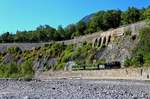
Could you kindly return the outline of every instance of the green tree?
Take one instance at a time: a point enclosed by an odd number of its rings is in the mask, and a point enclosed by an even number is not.
[[[84,32],[86,28],[86,24],[83,22],[81,21],[77,23],[76,26],[76,34],[75,32],[76,36],[80,35],[84,35]]]
[[[63,39],[65,39],[65,32],[64,28],[60,25],[59,24],[57,31],[58,35],[59,33],[60,39],[60,40]]]
[[[148,7],[143,14],[144,18],[147,19],[147,24],[150,25],[150,7]]]
[[[96,32],[97,31],[104,30],[108,30],[110,28],[115,28],[119,26],[120,26],[121,20],[121,13],[123,13],[119,10],[110,10],[106,11],[101,11],[99,12],[89,21],[88,26],[88,31]]]
[[[88,23],[83,23],[85,22],[80,21],[76,24],[71,24],[64,28],[62,26],[58,26],[58,28],[57,30],[54,28],[48,25],[41,25],[36,28],[36,30],[28,31],[17,31],[16,34],[10,34],[9,32],[5,33],[0,36],[0,41],[1,43],[16,42],[47,42],[55,40],[56,41],[64,40],[72,38],[75,36],[78,36],[93,33],[99,31],[105,31],[111,28],[116,28],[123,24],[130,24],[141,20],[148,19],[150,20],[150,7],[146,8],[138,9],[134,7],[129,7],[127,11],[113,10],[104,11],[100,11],[95,14],[89,19]]]
[[[30,36],[28,32],[26,31],[17,31],[16,34],[15,41],[18,42],[29,42],[29,38]]]
[[[36,31],[29,31],[29,36],[30,34],[29,38],[29,42],[40,42],[38,41],[39,39]]]
[[[88,25],[88,32],[92,32],[90,33],[102,30],[103,26],[103,16],[105,12],[103,11],[98,12],[89,22]]]
[[[144,8],[140,9],[140,20],[145,20],[146,19],[144,14],[146,10],[147,9]]]
[[[106,30],[110,28],[115,28],[119,26],[120,26],[121,18],[121,11],[119,10],[109,10],[104,14],[103,19],[103,29]]]
[[[127,11],[125,11],[122,15],[122,23],[125,24],[129,24],[134,23],[140,20],[140,13],[139,9],[138,9],[134,7],[129,7]]]
[[[14,36],[8,32],[5,33],[0,36],[0,39],[1,43],[6,43],[15,41],[14,40]]]
[[[65,29],[66,35],[66,39],[71,39],[72,33],[73,35],[76,31],[76,26],[73,24],[68,25]]]

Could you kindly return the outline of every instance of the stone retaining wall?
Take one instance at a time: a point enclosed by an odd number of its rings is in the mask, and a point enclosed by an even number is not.
[[[35,78],[44,80],[49,79],[124,79],[141,80],[150,80],[150,68],[129,68],[127,69],[121,69],[105,70],[99,70],[83,71],[79,71],[63,72],[65,71],[53,72],[51,71],[43,73],[42,74],[38,73],[35,76]]]

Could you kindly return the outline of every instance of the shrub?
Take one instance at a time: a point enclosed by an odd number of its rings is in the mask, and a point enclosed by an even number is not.
[[[34,72],[32,65],[32,62],[31,61],[27,61],[22,64],[21,65],[21,73],[26,76],[31,76],[35,73]]]
[[[32,78],[34,73],[34,71],[32,67],[31,62],[28,62],[28,61],[24,63],[20,66],[15,63],[2,65],[0,67],[0,78],[23,78],[21,77],[26,78]]]
[[[51,69],[52,67],[52,65],[50,65],[46,64],[45,67],[45,69],[43,70],[47,71]]]
[[[12,53],[13,54],[22,52],[22,51],[19,47],[15,46],[8,48],[7,51],[8,53]]]
[[[18,77],[18,76],[20,69],[18,65],[14,63],[11,64],[3,65],[0,66],[0,77],[4,77],[11,78],[9,77],[13,78]]]
[[[54,70],[63,70],[65,65],[67,64],[65,63],[61,63],[57,64],[54,68]]]
[[[68,61],[72,60],[72,54],[73,56],[72,52],[66,52],[63,57],[62,56],[61,62],[68,62]]]
[[[12,64],[8,65],[6,72],[6,73],[10,75],[13,74],[18,73],[20,69],[18,65],[14,63],[10,63]]]
[[[100,59],[102,60],[98,60],[96,63],[100,65],[104,65],[106,62],[106,60],[105,59]]]
[[[132,61],[131,63],[132,60],[127,57],[124,62],[124,66],[127,67],[128,67],[132,65]]]
[[[86,64],[90,64],[94,62],[93,61],[95,56],[94,54],[90,54],[87,58],[86,60]]]

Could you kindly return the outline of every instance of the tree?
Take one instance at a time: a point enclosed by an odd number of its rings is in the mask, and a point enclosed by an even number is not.
[[[14,40],[14,36],[8,32],[7,32],[3,34],[2,34],[0,38],[0,41],[3,43],[13,42]]]
[[[37,30],[36,30],[38,37],[39,41],[49,41],[54,40],[54,33],[57,31],[55,29],[48,25],[43,25],[45,26],[41,26],[37,27]]]
[[[144,18],[147,19],[147,24],[149,24],[150,26],[150,7],[148,7],[143,14]]]
[[[129,7],[127,11],[125,11],[122,15],[122,24],[129,24],[134,23],[140,20],[140,13],[139,9],[138,9],[134,7]]]
[[[88,32],[92,32],[90,33],[98,31],[102,28],[100,28],[99,20],[102,19],[96,16],[95,17],[94,16],[90,22],[89,20],[88,27]]]
[[[146,10],[147,9],[143,8],[141,9],[140,10],[140,20],[144,20],[145,19],[145,15],[144,14]]]
[[[64,41],[65,37],[65,31],[61,25],[59,25],[57,31],[57,32],[60,36],[60,39],[59,40],[63,39]]]
[[[120,26],[121,20],[121,13],[123,13],[119,10],[110,10],[106,11],[101,11],[99,12],[89,21],[88,26],[88,31],[96,32],[97,31],[104,30],[108,30],[110,28],[115,28],[119,26]]]
[[[66,37],[66,39],[71,39],[72,33],[73,35],[76,31],[76,26],[73,24],[68,25],[65,29]]]
[[[101,29],[106,30],[110,28],[115,28],[119,26],[120,26],[121,20],[121,11],[119,10],[108,10],[105,14],[104,12],[103,21],[103,28]]]
[[[29,32],[25,31],[18,31],[16,32],[15,41],[18,42],[30,42],[29,39],[30,35]]]
[[[99,31],[102,30],[103,26],[103,16],[105,12],[103,11],[98,12],[94,17],[93,15],[93,18],[89,21],[88,26],[88,30],[87,31],[92,33],[93,32]]]
[[[38,41],[39,39],[36,31],[29,31],[29,36],[30,34],[29,38],[29,42],[40,42]]]
[[[76,26],[76,36],[80,35],[84,35],[84,32],[86,28],[86,26],[84,22],[81,21],[77,23]]]
[[[54,28],[48,25],[41,25],[36,28],[36,30],[28,31],[17,31],[16,34],[11,34],[8,32],[0,36],[0,42],[16,42],[47,42],[55,40],[56,41],[61,40],[65,40],[73,38],[75,36],[79,36],[87,34],[90,34],[99,31],[105,31],[112,28],[116,28],[120,26],[120,25],[129,24],[136,22],[141,20],[148,19],[150,20],[150,7],[146,8],[138,9],[134,7],[129,7],[127,11],[116,10],[100,11],[96,13],[87,21],[89,23],[86,23],[82,21],[80,21],[76,24],[71,24],[64,28],[60,25],[57,30]],[[148,22],[150,22],[149,20]]]

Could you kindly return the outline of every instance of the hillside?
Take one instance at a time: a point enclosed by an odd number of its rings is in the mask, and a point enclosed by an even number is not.
[[[124,67],[124,63],[127,57],[131,58],[132,54],[132,50],[137,47],[139,40],[139,30],[143,28],[145,23],[143,22],[140,22],[133,24],[104,32],[99,32],[91,34],[93,35],[88,35],[76,38],[71,40],[55,42],[45,43],[18,43],[2,44],[0,47],[1,51],[0,56],[0,61],[1,65],[0,69],[6,70],[5,69],[9,71],[10,75],[5,75],[5,72],[0,75],[2,77],[15,77],[10,73],[14,73],[19,72],[18,77],[23,76],[31,76],[34,72],[38,71],[53,70],[60,70],[64,69],[67,63],[72,62],[79,66],[81,69],[83,65],[83,64],[89,66],[87,65],[91,65],[91,67],[96,66],[96,64],[103,64],[108,63],[113,61],[117,61],[121,63],[122,67]],[[22,70],[20,75],[20,69]]]
[[[30,31],[18,32],[14,35],[7,33],[3,34],[0,38],[1,42],[0,51],[0,78],[32,78],[36,72],[40,72],[52,70],[52,71],[61,70],[85,70],[89,69],[91,70],[100,69],[100,66],[109,69],[115,68],[134,67],[139,67],[150,66],[150,26],[149,24],[150,20],[149,16],[150,8],[144,9],[141,15],[141,8],[140,10],[133,7],[129,7],[128,11],[111,10],[105,11],[101,11],[95,14],[91,19],[86,26],[86,28],[83,22],[79,22],[74,28],[73,24],[68,26],[68,30],[64,30],[61,26],[57,30],[47,25],[42,26],[38,27],[35,31]],[[94,29],[89,33],[85,33],[85,30]],[[77,33],[77,35],[71,34],[73,32]],[[125,17],[121,18],[122,14]],[[87,26],[91,26],[91,28],[87,27]],[[100,18],[103,17],[103,19]]]
[[[150,0],[126,0],[122,1],[110,0],[65,0],[67,1],[54,0],[0,0],[0,13],[1,11],[0,20],[0,99],[150,99],[150,4]]]

